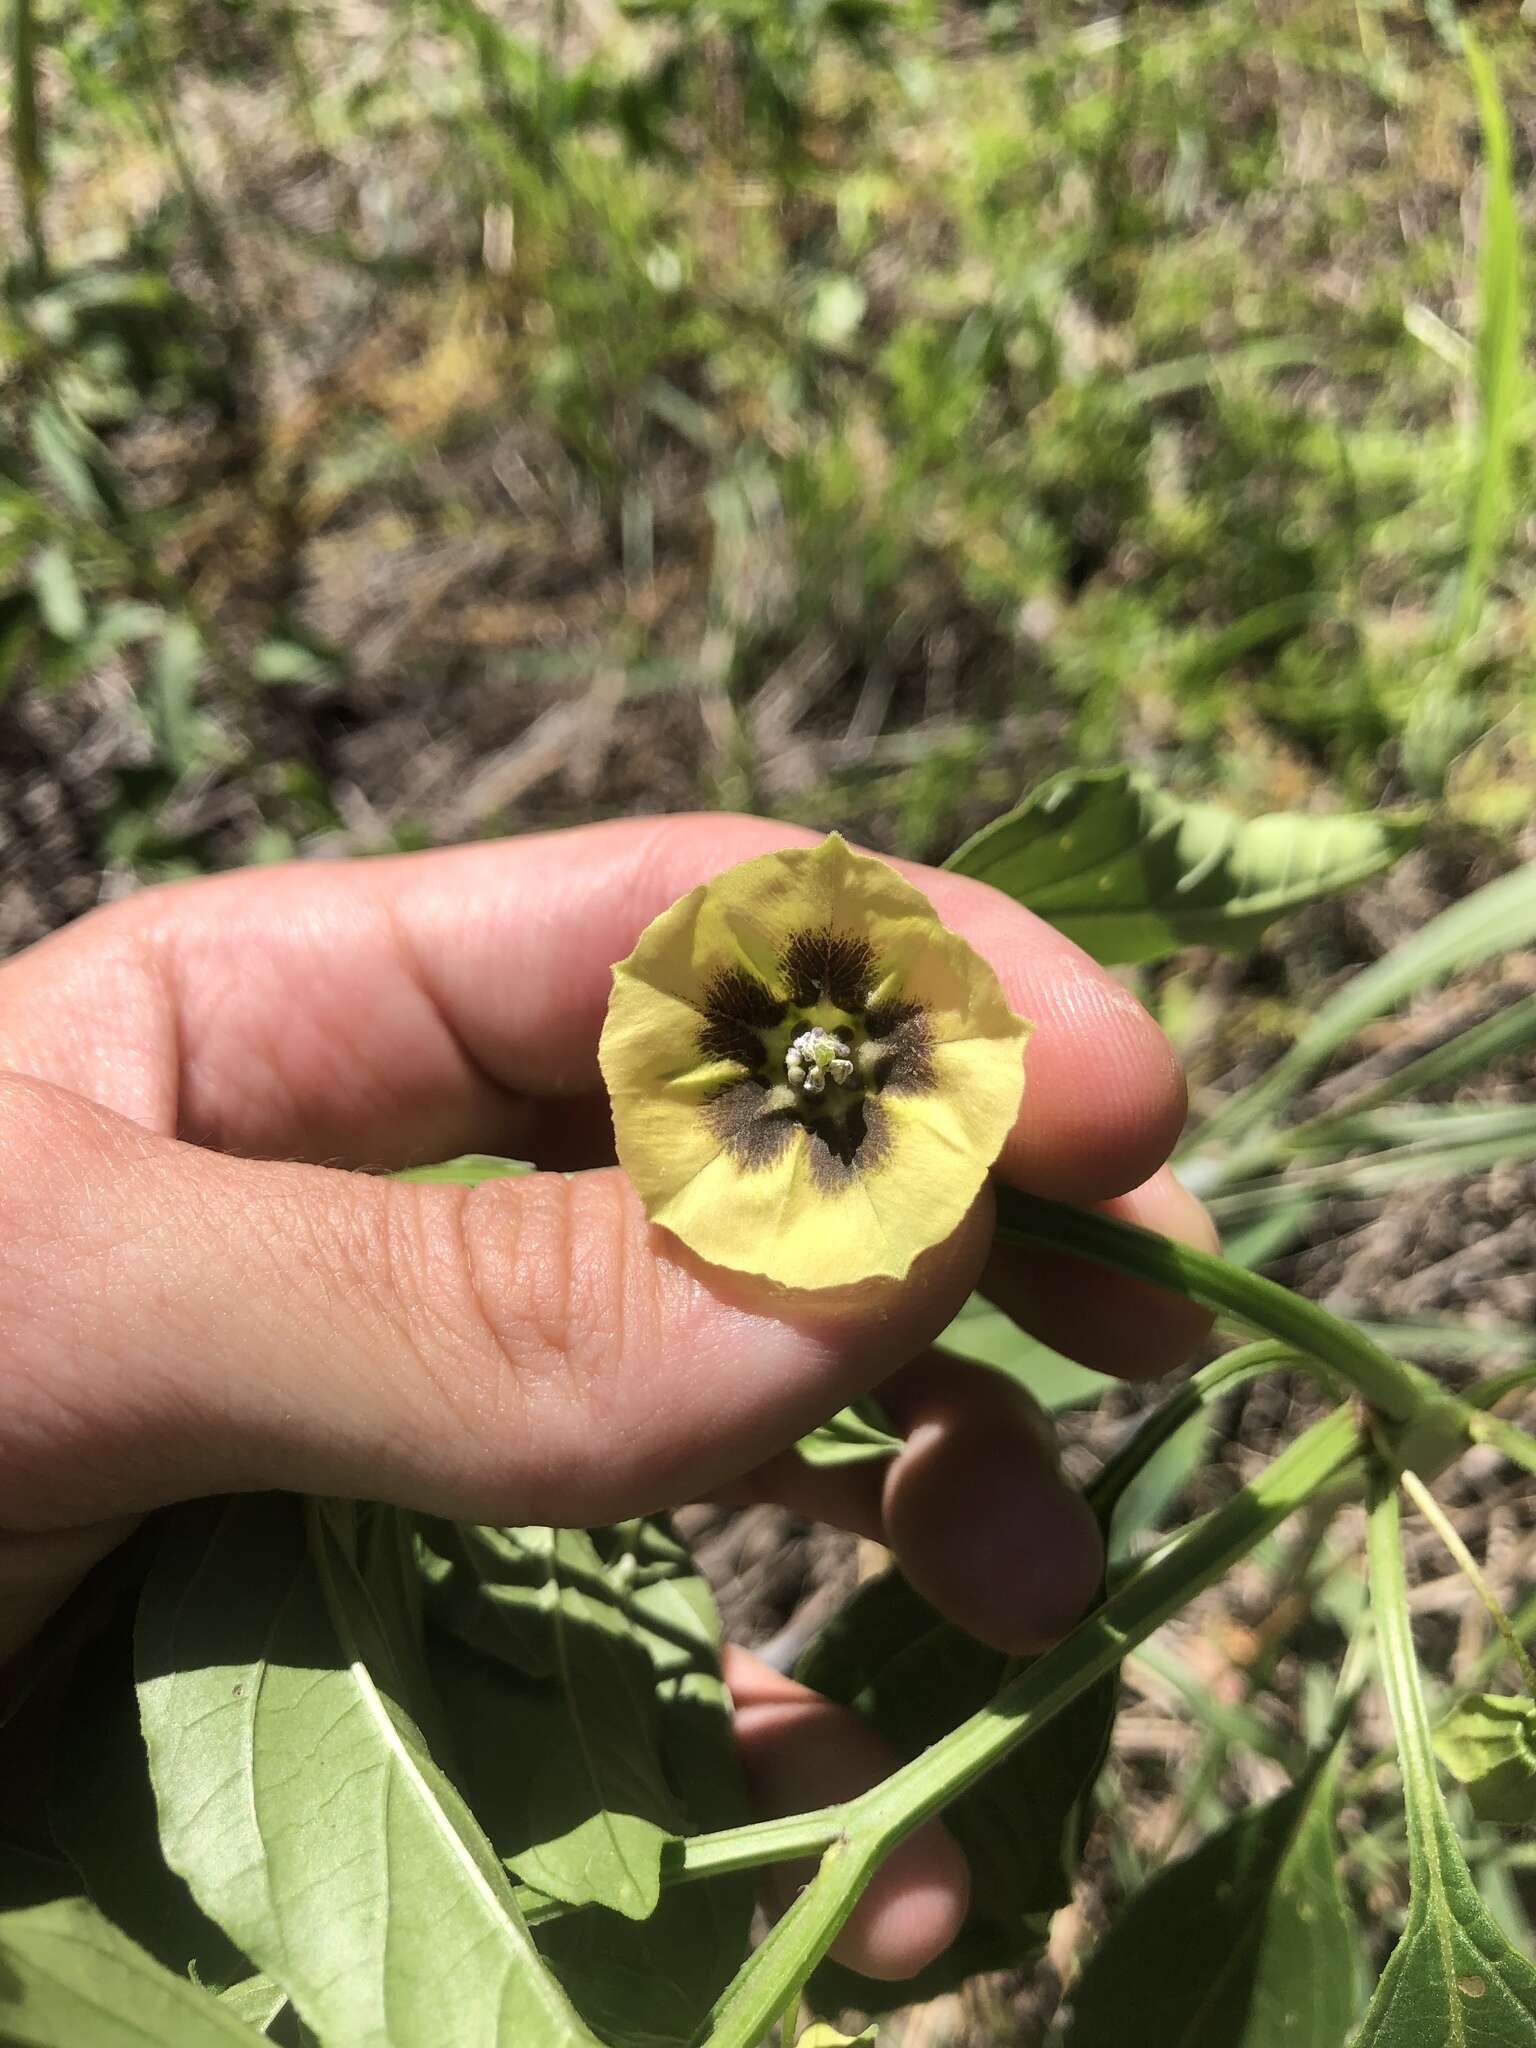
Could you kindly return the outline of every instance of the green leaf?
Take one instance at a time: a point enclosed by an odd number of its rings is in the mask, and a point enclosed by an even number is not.
[[[671,2048],[692,2040],[747,1952],[756,1891],[750,1871],[664,1891],[655,1913],[643,1924],[588,1910],[538,1925],[536,1938],[590,2025],[615,2048]],[[652,1663],[659,1712],[662,1765],[690,1832],[729,1828],[748,1818],[727,1698],[717,1665],[719,1625],[711,1594],[687,1552],[663,1524],[647,1519],[592,1533],[608,1574],[623,1577],[635,1635]]]
[[[418,1520],[418,1562],[423,1581],[425,1610],[433,1622],[456,1638],[532,1678],[549,1679],[557,1673],[557,1659],[544,1609],[544,1573],[540,1553],[525,1541],[522,1529],[451,1523],[421,1516]]]
[[[879,1422],[877,1404],[867,1401],[842,1409],[826,1423],[797,1441],[796,1450],[802,1460],[813,1467],[828,1468],[890,1457],[902,1448],[902,1440]]]
[[[156,1810],[134,1684],[131,1634],[127,1626],[114,1626],[82,1649],[58,1719],[50,1793],[50,1818],[57,1841],[82,1878],[89,1897],[119,1929],[170,1970],[218,1991],[250,1975],[250,1962],[198,1905],[183,1878],[169,1867],[160,1844]]]
[[[1433,1730],[1433,1747],[1443,1766],[1467,1789],[1470,1802],[1479,1819],[1507,1825],[1525,1825],[1536,1821],[1536,1703],[1527,1697],[1478,1694],[1463,1702]]]
[[[1321,816],[1281,813],[1246,820],[1219,805],[1181,802],[1135,771],[1119,768],[1105,771],[1065,771],[1038,787],[1014,810],[981,830],[945,862],[947,867],[987,882],[1036,912],[1103,963],[1130,964],[1153,959],[1192,943],[1238,949],[1250,945],[1273,918],[1353,885],[1389,865],[1417,836],[1420,817],[1394,814]]]
[[[34,454],[70,508],[86,520],[110,525],[122,520],[126,508],[110,462],[100,441],[72,414],[46,398],[33,407],[30,420]]]
[[[438,1690],[472,1798],[501,1857],[530,1885],[571,1905],[601,1904],[638,1921],[653,1913],[659,1896],[661,1851],[681,1819],[661,1767],[654,1675],[650,1660],[635,1637],[623,1589],[608,1578],[588,1532],[527,1528],[515,1531],[537,1596],[527,1622],[545,1635],[550,1676],[533,1682],[447,1638],[431,1655]]]
[[[231,1986],[219,1995],[219,2002],[229,2010],[246,2026],[264,2035],[288,2004],[286,1993],[268,1978],[256,1975]]]
[[[1479,236],[1477,367],[1478,439],[1474,489],[1467,522],[1466,553],[1454,626],[1455,639],[1464,641],[1478,626],[1497,549],[1507,537],[1509,522],[1509,478],[1518,400],[1524,380],[1522,362],[1524,299],[1521,280],[1521,239],[1512,177],[1510,133],[1494,67],[1468,28],[1461,42],[1476,94],[1484,148],[1483,202]]]
[[[1380,1639],[1382,1668],[1400,1755],[1408,1835],[1411,1892],[1408,1918],[1351,2048],[1518,2048],[1536,2037],[1536,1967],[1512,1947],[1482,1904],[1440,1793],[1415,1656],[1404,1580],[1397,1495],[1385,1476],[1379,1482],[1369,1521],[1370,1591]]]
[[[175,1517],[142,1599],[137,1638],[141,1709],[166,1856],[205,1909],[280,1986],[327,2048],[388,2048],[441,2039],[448,1985],[455,2033],[491,2048],[592,2048],[593,2040],[536,1952],[495,1854],[399,1703],[400,1682],[373,1608],[329,1521],[283,1495],[230,1501],[211,1520]]]
[[[1163,1442],[1117,1496],[1105,1544],[1112,1567],[1131,1559],[1148,1533],[1162,1526],[1167,1511],[1204,1463],[1213,1433],[1213,1418],[1203,1409],[1194,1413]]]
[[[1077,1364],[1025,1332],[1011,1318],[981,1297],[973,1294],[937,1341],[938,1350],[991,1368],[1016,1382],[1052,1413],[1092,1401],[1116,1382],[1110,1377]]]
[[[57,640],[74,643],[84,636],[87,625],[87,610],[73,566],[62,547],[51,545],[40,551],[32,566],[30,584],[44,625]]]
[[[0,2039],[10,2048],[240,2048],[250,2048],[251,2033],[210,1993],[168,1971],[111,1924],[87,1899],[71,1894],[68,1873],[20,1850],[0,1847]]]
[[[487,1180],[526,1175],[537,1170],[531,1163],[481,1154],[466,1154],[446,1162],[401,1171],[392,1177],[405,1181],[473,1186]]]
[[[203,660],[203,643],[196,625],[184,616],[167,620],[150,673],[146,706],[162,759],[177,776],[188,773],[203,757],[210,725],[196,710],[194,700]]]
[[[1320,1760],[1304,1779],[1274,1801],[1244,1814],[1134,1896],[1096,1950],[1072,1995],[1074,2016],[1066,2048],[1119,2048],[1129,2037],[1175,2048],[1341,2048],[1355,2011],[1356,1941],[1338,1875],[1332,1823],[1333,1769]]]
[[[1051,1913],[1069,1901],[1083,1834],[1087,1796],[1101,1766],[1116,1703],[1117,1679],[1100,1680],[1068,1713],[1053,1721],[946,1809],[945,1821],[966,1851],[973,1880],[968,1920],[952,1949],[917,1977],[896,1985],[878,1984],[838,1965],[823,1964],[812,1983],[815,2008],[830,2013],[847,2005],[872,2013],[943,1992],[982,1970],[1020,1966],[1040,1951]],[[856,1709],[904,1757],[916,1756],[993,1698],[1006,1672],[1022,1668],[947,1624],[894,1568],[867,1582],[809,1647],[796,1673],[805,1684]]]

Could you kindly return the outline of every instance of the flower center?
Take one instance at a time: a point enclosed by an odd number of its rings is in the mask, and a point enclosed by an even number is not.
[[[786,1075],[791,1087],[799,1095],[817,1097],[825,1092],[828,1080],[845,1086],[855,1077],[851,1047],[846,1041],[820,1026],[813,1026],[802,1031],[791,1041],[785,1056]]]

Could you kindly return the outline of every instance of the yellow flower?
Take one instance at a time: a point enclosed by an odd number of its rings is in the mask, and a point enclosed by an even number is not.
[[[856,855],[834,834],[817,846],[753,858],[695,889],[651,923],[615,976],[599,1057],[612,1104],[618,1156],[651,1217],[706,1261],[806,1290],[905,1274],[918,1254],[951,1234],[969,1208],[1014,1121],[1021,1098],[1026,1025],[1009,1011],[996,976],[964,940],[944,927],[925,897],[881,861]]]

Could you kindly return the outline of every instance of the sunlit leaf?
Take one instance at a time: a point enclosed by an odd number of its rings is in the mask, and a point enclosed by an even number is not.
[[[901,1448],[901,1440],[878,1420],[872,1403],[863,1402],[841,1410],[826,1423],[797,1441],[796,1450],[804,1462],[815,1467],[833,1467],[891,1457]]]
[[[197,764],[204,752],[209,723],[195,708],[195,695],[203,663],[203,641],[195,624],[185,616],[167,619],[150,671],[146,707],[163,761],[176,775],[185,774]]]
[[[394,1178],[406,1181],[472,1186],[487,1180],[526,1175],[536,1170],[531,1163],[481,1154],[467,1154],[442,1163],[399,1171]]]
[[[1369,1523],[1370,1589],[1381,1645],[1382,1669],[1397,1738],[1407,1822],[1410,1881],[1410,1913],[1350,2048],[1521,2048],[1536,2037],[1536,1966],[1512,1946],[1481,1901],[1439,1789],[1415,1655],[1403,1573],[1398,1505],[1390,1480],[1382,1478]]]
[[[755,1896],[753,1873],[743,1872],[664,1891],[655,1913],[643,1924],[589,1910],[541,1924],[535,1936],[585,2018],[612,2048],[669,2048],[691,2040],[746,1953]],[[653,1667],[659,1711],[661,1761],[690,1833],[737,1825],[748,1817],[727,1699],[718,1666],[719,1623],[709,1589],[682,1545],[655,1519],[592,1532],[607,1571],[623,1577],[634,1630]]]
[[[243,1980],[221,1993],[218,2000],[244,2025],[264,2034],[288,2005],[286,1994],[267,1977],[257,1975]]]
[[[80,1875],[91,1899],[121,1930],[167,1968],[217,1991],[249,1976],[251,1964],[197,1904],[183,1878],[170,1868],[162,1851],[134,1683],[132,1644],[127,1626],[114,1626],[82,1649],[58,1717],[50,1792],[50,1816],[57,1841]]]
[[[241,2048],[250,2048],[252,2033],[212,1993],[165,1969],[104,1917],[85,1897],[73,1894],[68,1872],[17,1850],[0,1847],[0,2038],[11,2048]]]
[[[936,1342],[940,1352],[988,1367],[1015,1381],[1047,1410],[1057,1412],[1092,1401],[1115,1382],[1109,1376],[1079,1365],[1021,1329],[1011,1318],[978,1295],[972,1296]]]
[[[232,1501],[208,1520],[175,1518],[142,1600],[137,1640],[141,1709],[167,1861],[184,1876],[202,1906],[287,1994],[323,2043],[388,2048],[452,2035],[498,2048],[592,2048],[593,2039],[538,1956],[495,1854],[400,1705],[394,1663],[364,1589],[328,1523],[316,1515],[307,1526],[303,1504],[278,1495]]]
[[[1339,1879],[1332,1823],[1333,1770],[1316,1767],[1303,1781],[1267,1805],[1248,1811],[1132,1897],[1098,1947],[1072,1994],[1074,2017],[1067,2048],[1120,2048],[1130,2038],[1168,2048],[1341,2048],[1356,2009],[1357,1944]]]
[[[1458,641],[1477,629],[1495,556],[1508,528],[1510,466],[1519,398],[1524,380],[1521,348],[1525,309],[1521,278],[1521,237],[1512,171],[1510,133],[1494,65],[1468,29],[1461,43],[1476,95],[1483,142],[1484,170],[1479,246],[1477,347],[1478,442],[1474,489],[1466,529],[1466,552],[1454,626]]]
[[[503,1860],[526,1882],[571,1905],[599,1904],[641,1920],[657,1906],[661,1850],[681,1818],[661,1769],[654,1670],[635,1634],[625,1590],[608,1578],[588,1532],[529,1528],[514,1531],[531,1572],[537,1602],[527,1618],[548,1642],[549,1675],[533,1681],[450,1639],[438,1639],[431,1654],[436,1685],[476,1810]]]
[[[1176,800],[1133,769],[1066,771],[1035,789],[1015,810],[984,828],[953,854],[945,866],[987,882],[1024,904],[1106,964],[1144,962],[1193,943],[1239,949],[1250,944],[1275,917],[1353,885],[1390,864],[1414,840],[1422,820],[1415,816],[1276,814],[1250,819],[1219,806]]]
[[[87,624],[86,606],[73,565],[62,547],[50,545],[39,552],[32,566],[31,588],[44,624],[55,639],[74,643],[83,637]]]
[[[1536,1702],[1527,1697],[1481,1694],[1464,1701],[1432,1731],[1435,1752],[1444,1766],[1466,1788],[1473,1809],[1480,1819],[1507,1825],[1526,1825],[1536,1821]]]

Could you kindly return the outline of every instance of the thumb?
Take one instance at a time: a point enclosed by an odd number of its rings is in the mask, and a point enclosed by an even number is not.
[[[910,1357],[946,1324],[978,1277],[991,1236],[991,1196],[984,1191],[954,1238],[920,1260],[906,1280],[797,1296],[703,1266],[650,1224],[618,1170],[494,1181],[473,1189],[399,1182],[310,1166],[240,1160],[156,1135],[84,1099],[27,1078],[0,1078],[0,1499],[13,1532],[78,1527],[198,1494],[273,1487],[374,1497],[462,1519],[590,1525],[698,1495],[762,1459]]]

